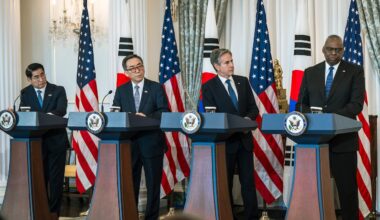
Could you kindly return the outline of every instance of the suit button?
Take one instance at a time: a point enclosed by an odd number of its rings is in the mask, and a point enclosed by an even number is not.
[[[327,105],[325,105],[324,108],[327,108]]]

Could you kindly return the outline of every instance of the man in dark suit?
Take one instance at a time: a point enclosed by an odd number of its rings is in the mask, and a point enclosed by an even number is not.
[[[325,57],[325,61],[318,64],[305,70],[304,76],[297,105],[297,109],[305,112],[310,112],[310,107],[321,107],[325,113],[334,113],[354,119],[362,110],[363,106],[365,89],[364,78],[364,72],[361,67],[348,63],[342,60],[344,50],[342,40],[338,35],[331,35],[326,40],[322,51]],[[358,133],[339,134],[330,141],[330,161],[331,171],[337,186],[342,212],[342,216],[344,220],[351,219],[358,219],[358,195],[356,177],[357,161],[358,137]]]
[[[144,117],[154,118],[160,120],[162,112],[169,111],[166,96],[162,87],[159,83],[144,78],[145,72],[142,58],[136,55],[131,55],[124,58],[122,63],[125,73],[131,80],[131,81],[117,88],[113,103],[114,106],[120,106],[122,112],[129,112]],[[163,165],[163,157],[165,150],[164,132],[158,131],[151,131],[141,132],[138,136],[133,139],[132,148],[132,154],[133,176],[136,205],[138,202],[138,198],[140,185],[142,166],[144,167],[147,191],[147,204],[145,214],[145,219],[154,220],[159,218],[160,188]]]
[[[216,112],[223,112],[241,116],[249,120],[254,120],[259,112],[255,102],[251,87],[247,78],[241,76],[233,75],[234,69],[232,54],[228,49],[216,49],[211,52],[210,59],[211,63],[219,76],[213,78],[202,86],[202,94],[205,107],[210,106],[216,107]],[[229,138],[226,142],[226,153],[228,181],[230,192],[230,197],[232,202],[232,196],[233,176],[236,164],[238,166],[240,183],[241,183],[241,191],[243,199],[245,212],[245,219],[249,220],[259,217],[256,192],[253,175],[254,171],[253,166],[253,142],[252,131],[245,133],[238,133]]]
[[[44,134],[42,138],[42,153],[44,173],[46,187],[48,194],[50,211],[59,215],[62,196],[64,174],[66,155],[66,151],[69,146],[69,143],[66,129],[53,129]],[[66,114],[67,104],[67,99],[65,90],[63,87],[52,84],[47,81],[43,65],[36,63],[32,63],[27,68],[25,72],[30,85],[24,88],[21,92],[21,97],[20,106],[29,106],[31,111],[42,112],[62,117]]]

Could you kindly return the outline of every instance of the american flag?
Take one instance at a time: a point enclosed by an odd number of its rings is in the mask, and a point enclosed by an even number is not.
[[[159,82],[163,85],[168,101],[170,110],[173,112],[184,112],[184,94],[181,77],[178,54],[170,7],[170,0],[166,0],[166,4],[164,20],[163,24],[162,37],[159,72]],[[177,132],[165,132],[167,147],[168,145],[168,150],[165,154],[163,172],[161,184],[161,198],[172,191],[176,183],[189,176],[190,172],[190,150],[187,137],[181,133]]]
[[[357,165],[357,178],[359,201],[359,219],[364,219],[370,212],[372,208],[371,189],[371,169],[370,146],[370,131],[368,115],[368,103],[366,93],[362,112],[356,117],[362,124],[362,128],[359,132],[359,147]],[[344,46],[345,50],[343,58],[344,60],[363,67],[362,44],[360,33],[360,23],[357,5],[355,0],[351,0],[348,19],[347,21],[344,38]]]
[[[276,94],[271,52],[264,5],[262,0],[257,0],[256,24],[253,42],[253,48],[250,73],[250,81],[254,94],[257,105],[259,109],[259,115],[256,120],[260,126],[253,132],[254,140],[254,166],[255,170],[254,174],[256,187],[264,199],[266,203],[270,204],[282,195],[283,185],[283,163],[284,159],[283,150],[283,143],[280,135],[275,135],[263,134],[261,130],[262,115],[268,113],[277,113],[279,112]]]
[[[77,86],[75,102],[77,111],[82,112],[98,111],[98,96],[94,63],[93,49],[87,5],[87,0],[83,0],[83,6],[79,42],[77,77]],[[79,192],[83,193],[95,183],[98,155],[98,150],[97,145],[99,139],[86,131],[74,131],[72,141],[73,147],[76,153],[76,163],[77,167],[76,176],[76,185]]]

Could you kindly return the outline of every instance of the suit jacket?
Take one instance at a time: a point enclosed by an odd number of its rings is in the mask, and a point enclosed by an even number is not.
[[[334,113],[354,119],[362,111],[364,99],[365,89],[364,72],[362,68],[344,61],[341,61],[334,77],[329,96],[325,98],[325,67],[326,63],[322,62],[305,70],[298,101],[296,109],[305,112],[310,112],[310,106],[322,107],[324,113]],[[358,150],[358,137],[357,133],[349,133],[347,134],[338,135],[330,141],[330,150],[337,152],[349,152]]]
[[[148,117],[154,118],[160,120],[162,112],[166,112],[169,111],[166,96],[162,87],[159,83],[144,78],[144,84],[139,108],[139,112],[143,113]],[[157,131],[150,131],[142,132],[133,139],[135,142],[139,144],[141,153],[146,157],[152,157],[161,155],[165,152],[166,144],[165,146],[164,133],[158,129]],[[132,87],[132,83],[131,81],[117,88],[113,102],[114,106],[121,106],[121,111],[125,112],[136,113],[135,107],[134,96],[133,97],[134,92]]]
[[[43,101],[43,105],[44,106],[40,107],[35,89],[32,85],[25,87],[21,92],[20,102],[20,106],[29,106],[32,111],[47,113],[51,113],[57,116],[63,117],[66,113],[67,107],[67,98],[65,90],[62,86],[58,86],[54,84],[47,83],[44,95]],[[60,129],[52,129],[45,133],[43,137],[43,147],[49,151],[56,151],[54,152],[65,151],[69,147],[69,143],[67,133],[65,127]]]
[[[216,112],[223,112],[250,118],[251,120],[255,120],[259,112],[256,104],[254,98],[248,79],[244,77],[236,75],[232,75],[233,79],[235,83],[238,95],[238,109],[236,109],[228,93],[219,77],[215,77],[207,82],[202,87],[202,94],[204,106],[216,106]],[[252,132],[246,133],[237,133],[232,136],[226,141],[227,151],[228,153],[232,153],[236,152],[238,148],[241,141],[245,149],[249,151],[253,151],[253,147]]]

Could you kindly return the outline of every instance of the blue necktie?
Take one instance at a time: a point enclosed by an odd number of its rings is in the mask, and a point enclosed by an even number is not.
[[[228,86],[228,90],[231,100],[233,103],[236,109],[238,110],[238,100],[236,94],[231,85],[231,83],[230,79],[227,79],[226,82]]]
[[[41,90],[37,90],[37,96],[39,103],[40,107],[42,107],[43,103],[42,94],[41,96],[42,91]]]
[[[329,95],[333,80],[333,75],[334,67],[332,66],[329,67],[329,72],[326,80],[325,89],[325,94],[326,96],[325,95],[326,99]]]

